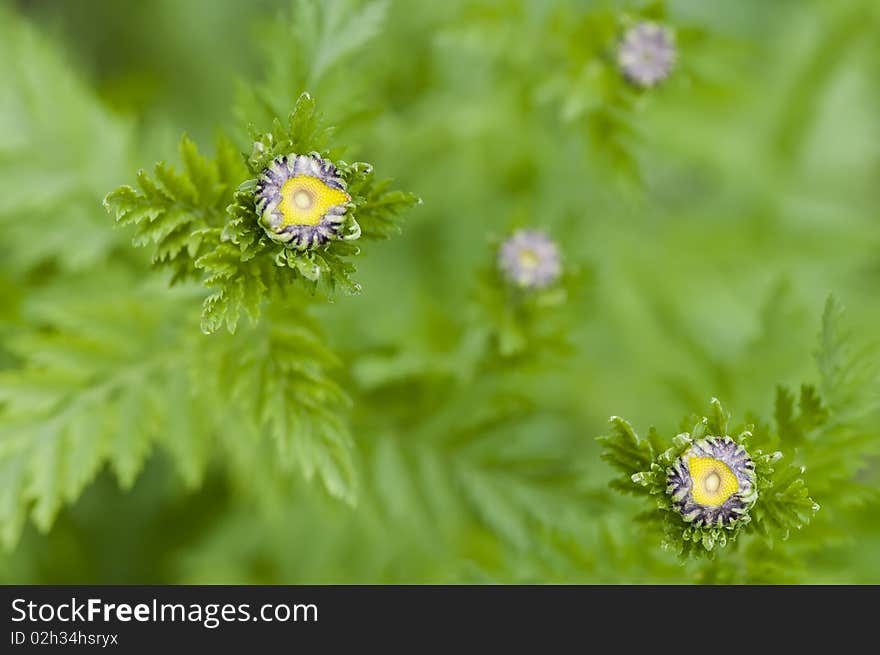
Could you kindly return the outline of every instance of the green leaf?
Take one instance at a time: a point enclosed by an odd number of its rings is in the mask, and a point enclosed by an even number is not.
[[[776,390],[775,409],[775,419],[779,435],[783,442],[795,442],[801,439],[802,435],[794,411],[794,396],[789,390],[782,386],[778,386]]]
[[[799,402],[800,423],[802,428],[805,432],[809,432],[823,425],[827,421],[829,413],[823,404],[816,389],[811,385],[802,385]]]
[[[820,376],[820,391],[832,413],[842,416],[860,412],[871,411],[879,406],[876,390],[880,373],[874,344],[863,344],[857,348],[844,322],[845,310],[833,296],[828,297],[822,317],[819,346],[815,354]]]
[[[349,189],[355,205],[353,212],[362,230],[362,238],[367,239],[386,239],[399,233],[399,216],[416,205],[422,204],[420,198],[411,193],[393,189],[391,180],[375,181],[372,166],[360,163],[356,163],[343,169],[343,174],[349,181]]]
[[[761,489],[759,500],[754,509],[754,527],[764,535],[772,539],[788,539],[794,531],[799,530],[809,523],[814,513],[820,509],[810,496],[803,477],[804,468],[788,465],[774,473],[765,487]]]
[[[226,220],[225,208],[232,200],[232,192],[246,176],[246,170],[240,159],[236,165],[227,140],[220,138],[217,147],[217,159],[210,160],[199,153],[194,143],[184,135],[180,145],[180,157],[184,164],[184,171],[180,172],[161,162],[155,165],[152,178],[142,170],[138,174],[138,190],[125,185],[105,196],[104,205],[119,225],[134,227],[132,242],[138,247],[153,245],[153,261],[155,265],[173,270],[173,282],[195,276],[194,260],[206,249],[205,237],[209,228],[222,226]]]
[[[261,303],[269,289],[264,279],[265,271],[256,264],[242,266],[240,249],[229,242],[220,242],[216,248],[196,260],[196,267],[208,275],[203,281],[205,287],[216,290],[204,300],[202,313],[201,328],[204,333],[209,334],[220,328],[225,323],[229,332],[235,332],[241,313],[247,314],[253,323],[259,319]]]
[[[276,157],[292,153],[305,154],[315,151],[327,155],[326,147],[334,128],[327,125],[317,108],[317,104],[311,95],[304,92],[297,99],[293,110],[289,113],[286,122],[276,117],[272,122],[272,128],[267,132],[259,132],[251,125],[250,134],[253,141],[253,149],[247,163],[253,175],[259,175]]]
[[[4,79],[0,93],[0,227],[5,271],[25,273],[44,266],[56,267],[65,274],[87,271],[101,263],[119,244],[120,239],[105,227],[106,218],[100,210],[100,200],[106,188],[118,182],[119,171],[129,166],[129,153],[133,141],[130,123],[107,110],[94,92],[71,68],[69,55],[58,48],[57,40],[39,33],[6,4],[0,8],[2,35],[0,42],[0,78]]]
[[[255,435],[268,435],[274,443],[280,464],[285,470],[298,469],[306,479],[318,478],[330,494],[354,505],[357,495],[357,483],[352,454],[353,441],[347,422],[347,415],[351,402],[347,393],[331,376],[331,371],[339,366],[339,360],[322,341],[314,324],[296,303],[272,308],[264,321],[232,334],[218,334],[205,339],[200,355],[199,376],[209,384],[208,394],[230,398],[234,401],[239,420]]]
[[[651,445],[648,441],[640,439],[628,422],[617,416],[611,418],[612,434],[597,438],[603,447],[602,458],[622,473],[628,478],[638,473],[648,471],[654,458],[654,453]]]
[[[327,70],[344,59],[368,41],[377,35],[384,21],[390,3],[389,0],[378,0],[366,3],[359,11],[348,11],[348,3],[340,0],[329,0],[320,4],[323,10],[318,42],[313,53],[309,81],[313,84],[324,75]]]
[[[11,547],[17,539],[28,511],[41,531],[48,531],[61,507],[75,501],[106,464],[114,470],[122,487],[131,487],[152,448],[176,418],[167,411],[173,400],[166,385],[168,370],[177,354],[174,341],[167,341],[168,330],[178,322],[176,302],[163,302],[153,293],[133,294],[130,289],[118,294],[105,282],[99,294],[93,289],[79,289],[70,298],[41,305],[35,321],[42,326],[11,344],[23,365],[0,371],[0,465],[10,495],[0,507],[5,546]]]
[[[728,435],[728,426],[729,414],[726,414],[720,402],[717,398],[712,398],[710,403],[711,409],[711,413],[708,419],[707,427],[709,435],[718,436],[723,436]]]

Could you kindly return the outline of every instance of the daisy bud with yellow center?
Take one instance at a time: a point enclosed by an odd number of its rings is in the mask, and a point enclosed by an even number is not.
[[[669,29],[650,22],[642,22],[629,29],[624,36],[618,50],[618,63],[623,74],[630,82],[639,87],[652,87],[663,81],[671,74],[677,55],[673,33]]]
[[[757,489],[755,483],[755,464],[744,447],[728,436],[722,437],[711,436],[693,443],[690,448],[667,469],[667,494],[671,497],[673,505],[685,521],[697,527],[729,527],[745,517],[757,499]]]
[[[346,185],[333,163],[320,157],[316,152],[308,155],[293,154],[277,157],[262,172],[256,185],[256,206],[260,224],[270,239],[297,249],[304,250],[322,245],[333,239],[356,239],[361,234],[354,220],[345,221],[351,198],[346,189]]]
[[[541,289],[550,286],[559,279],[562,270],[559,252],[555,242],[544,233],[536,230],[521,230],[516,232],[501,245],[498,254],[498,266],[505,278],[516,286],[532,289]]]

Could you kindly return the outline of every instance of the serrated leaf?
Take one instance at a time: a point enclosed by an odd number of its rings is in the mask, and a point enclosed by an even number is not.
[[[106,229],[106,220],[99,208],[101,196],[107,187],[118,182],[119,171],[127,166],[132,142],[130,123],[109,112],[94,92],[71,68],[68,55],[59,46],[58,40],[43,35],[8,5],[0,7],[3,36],[0,40],[0,76],[4,80],[0,98],[0,228],[4,235],[4,268],[6,272],[25,273],[47,265],[59,268],[63,274],[82,272],[100,264],[119,244],[119,239]]]
[[[326,71],[358,49],[377,34],[384,20],[389,6],[389,0],[375,0],[364,5],[360,10],[355,12],[347,11],[346,4],[338,0],[331,0],[322,3],[323,9],[319,40],[313,54],[309,80],[313,83],[322,77]]]
[[[610,420],[613,431],[610,435],[599,437],[598,440],[603,446],[602,458],[621,472],[627,477],[649,469],[653,458],[653,451],[651,445],[646,441],[640,439],[628,422],[619,417],[612,417]]]

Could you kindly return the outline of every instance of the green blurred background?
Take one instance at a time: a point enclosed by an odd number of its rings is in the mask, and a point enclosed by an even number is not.
[[[606,488],[611,475],[594,440],[614,414],[673,433],[682,414],[702,410],[714,395],[738,415],[771,416],[775,386],[814,380],[813,353],[823,301],[831,291],[846,305],[855,334],[870,339],[880,319],[880,8],[874,0],[773,0],[635,2],[540,0],[458,1],[394,0],[371,34],[339,34],[332,12],[366,18],[363,2],[326,3],[325,27],[306,57],[303,37],[293,37],[302,8],[287,1],[145,0],[18,0],[0,9],[0,367],[12,372],[20,364],[10,343],[39,328],[33,315],[62,297],[136,285],[156,275],[100,206],[102,195],[157,159],[173,159],[180,132],[208,145],[221,126],[241,138],[246,121],[266,121],[254,85],[270,99],[270,111],[287,112],[302,89],[310,91],[350,152],[424,199],[398,238],[373,246],[357,263],[364,293],[320,308],[319,319],[343,361],[341,377],[354,389],[353,429],[363,488],[355,508],[335,500],[295,475],[274,475],[254,455],[249,474],[231,473],[220,455],[196,485],[186,485],[162,448],[150,452],[130,489],[106,469],[43,531],[29,520],[19,541],[0,555],[0,581],[9,583],[690,582],[702,579],[702,570],[658,549],[659,537],[631,520],[640,507]],[[478,271],[492,261],[491,240],[518,225],[540,226],[557,239],[568,266],[582,271],[567,302],[552,318],[564,322],[573,351],[538,372],[525,371],[513,382],[539,409],[514,433],[493,434],[481,447],[506,453],[521,447],[537,460],[572,462],[580,475],[563,488],[530,479],[528,469],[496,471],[484,453],[461,462],[435,452],[437,462],[480,485],[459,484],[441,494],[406,443],[410,421],[480,412],[447,389]],[[880,583],[880,505],[874,497],[851,507],[822,507],[840,530],[800,557],[796,571],[743,572],[736,581]],[[656,17],[677,30],[680,63],[668,83],[651,92],[637,93],[618,80],[606,60],[622,15]],[[319,75],[314,53],[361,39],[358,49]],[[400,370],[398,383],[374,392],[364,380],[375,361]],[[407,366],[424,375],[407,392]],[[863,474],[878,480],[876,461]]]

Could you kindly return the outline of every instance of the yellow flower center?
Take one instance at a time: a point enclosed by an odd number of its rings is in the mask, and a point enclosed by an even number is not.
[[[692,483],[692,494],[694,501],[704,506],[720,506],[734,493],[739,490],[738,480],[734,474],[724,462],[711,458],[691,457],[688,462]]]
[[[350,196],[342,190],[336,189],[325,184],[320,180],[312,176],[300,175],[287,180],[282,186],[281,191],[282,199],[278,206],[283,219],[282,225],[318,225],[329,209],[333,206],[346,203],[350,200]]]
[[[536,268],[540,262],[539,258],[533,250],[525,249],[518,254],[518,259],[519,263],[523,268],[530,269]]]

